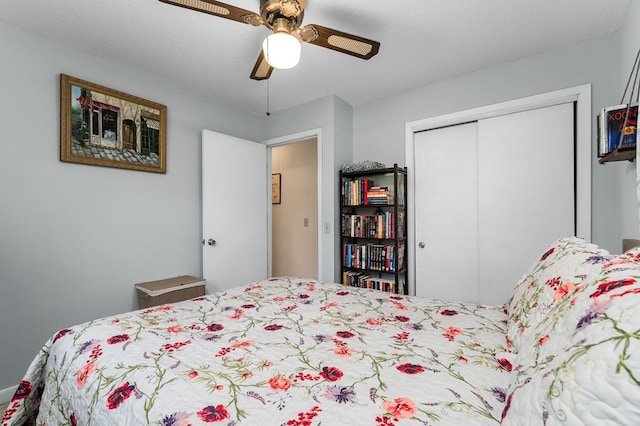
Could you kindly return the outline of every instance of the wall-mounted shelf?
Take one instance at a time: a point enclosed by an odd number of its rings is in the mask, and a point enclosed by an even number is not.
[[[617,149],[605,155],[599,159],[599,163],[602,164],[609,162],[622,161],[628,160],[629,161],[634,161],[636,156],[636,148],[630,149],[623,149],[621,150]]]

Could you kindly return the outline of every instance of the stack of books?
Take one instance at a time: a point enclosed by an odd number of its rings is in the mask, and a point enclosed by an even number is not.
[[[376,186],[369,188],[365,195],[366,199],[366,204],[375,205],[385,205],[394,203],[394,199],[393,192],[388,189],[390,188],[383,186]]]

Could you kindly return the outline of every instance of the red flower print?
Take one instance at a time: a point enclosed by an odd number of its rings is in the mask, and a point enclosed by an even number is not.
[[[255,308],[255,305],[253,304],[247,304],[240,306],[245,309],[250,309]]]
[[[335,333],[342,338],[351,338],[355,336],[356,335],[349,331],[339,331]]]
[[[109,395],[107,399],[107,407],[111,410],[118,408],[122,403],[128,399],[135,388],[135,386],[131,385],[127,382],[126,382],[120,386],[112,391]]]
[[[285,391],[289,389],[291,385],[291,381],[290,379],[286,377],[281,375],[276,375],[278,376],[274,376],[269,379],[269,384],[272,389],[277,390],[283,390]]]
[[[332,382],[338,380],[343,376],[343,372],[339,369],[335,367],[323,367],[321,372],[320,373],[321,376],[325,379]]]
[[[70,417],[70,422],[72,426],[77,426],[78,422],[77,423],[77,418],[75,414],[76,413],[72,413]]]
[[[538,344],[541,345],[545,343],[549,338],[549,335],[548,334],[544,336],[538,340]]]
[[[237,349],[246,349],[250,348],[253,344],[254,342],[249,340],[247,341],[235,342],[233,343],[233,347]]]
[[[224,329],[224,326],[221,324],[216,323],[212,323],[207,327],[208,331],[215,332],[216,332],[220,331]]]
[[[545,282],[545,285],[553,289],[557,289],[560,286],[561,282],[561,277],[553,277],[555,278],[551,278]]]
[[[400,322],[407,322],[411,319],[405,316],[395,316],[395,319]]]
[[[389,298],[392,300],[403,300],[404,298],[400,296],[390,296]]]
[[[276,331],[282,329],[282,326],[280,325],[275,324],[271,324],[263,328],[267,331]]]
[[[407,332],[402,332],[394,336],[393,337],[393,338],[399,341],[406,340],[408,340],[409,336],[409,333]]]
[[[441,315],[450,316],[458,315],[458,312],[455,310],[446,309],[440,312]]]
[[[340,291],[336,293],[337,295],[342,296],[348,295],[350,293],[347,291]]]
[[[197,375],[199,375],[197,371],[191,371],[188,376],[190,377],[188,378],[195,378],[199,376]]]
[[[51,343],[55,343],[58,340],[63,337],[67,334],[71,332],[71,330],[69,329],[62,329],[57,333],[53,339],[53,342]]]
[[[201,410],[197,412],[198,417],[203,421],[208,423],[213,422],[217,422],[221,421],[230,417],[229,413],[223,405],[217,405],[216,407],[212,406],[208,406]]]
[[[95,362],[86,362],[80,369],[77,373],[75,382],[78,389],[84,388],[89,377],[93,373],[97,367]]]
[[[569,282],[563,284],[556,289],[554,296],[554,301],[558,301],[565,297],[568,293],[572,292],[576,287],[573,283]]]
[[[512,371],[512,364],[508,359],[504,358],[501,358],[497,359],[497,361],[500,366],[501,369],[508,371]]]
[[[169,352],[173,352],[178,349],[189,344],[191,344],[191,340],[186,340],[188,341],[181,342],[177,342],[172,344],[168,343],[164,345],[164,349],[168,351]]]
[[[417,374],[422,373],[425,371],[423,367],[419,365],[415,364],[407,363],[403,363],[405,364],[398,365],[396,368],[400,371],[406,374]]]
[[[388,412],[395,418],[399,419],[406,418],[412,418],[417,411],[415,404],[413,401],[407,398],[396,398],[396,399],[383,402],[382,407]]]
[[[321,410],[318,406],[313,406],[309,411],[305,413],[301,412],[297,414],[297,419],[293,419],[289,420],[284,424],[287,426],[310,426],[313,418],[316,417]]]
[[[129,335],[127,334],[124,334],[120,335],[116,335],[111,337],[107,339],[107,343],[110,344],[115,344],[127,341],[128,339],[129,341]]]
[[[31,391],[32,387],[31,383],[28,381],[22,380],[19,384],[18,388],[17,389],[12,398],[12,401],[15,401],[27,398],[29,395]]]
[[[371,318],[366,319],[366,321],[369,325],[375,326],[378,326],[382,324],[383,323],[379,320]]]
[[[304,299],[306,299],[310,297],[308,294],[301,294],[300,293],[299,298]]]
[[[463,334],[463,330],[458,327],[452,326],[451,326],[444,329],[444,333],[443,336],[445,336],[449,341],[453,341],[457,335]]]
[[[614,281],[610,281],[604,282],[599,285],[597,290],[593,293],[592,293],[590,297],[598,297],[611,291],[617,288],[634,284],[635,280],[631,278],[625,278],[623,279]]]
[[[386,416],[377,416],[375,419],[376,423],[377,421],[377,426],[395,426],[395,422],[394,424],[390,417]]]
[[[334,349],[334,354],[340,357],[347,358],[351,356],[354,351],[355,350],[350,348],[344,347],[336,347],[338,348]]]
[[[542,255],[540,260],[543,261],[555,251],[555,248],[552,248],[550,249]]]

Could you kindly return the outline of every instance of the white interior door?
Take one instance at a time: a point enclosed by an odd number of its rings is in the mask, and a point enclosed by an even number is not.
[[[267,278],[267,205],[267,194],[270,189],[270,179],[267,181],[267,160],[266,145],[206,130],[202,131],[202,164],[203,244],[203,276],[207,281],[207,292],[218,291],[246,284]]]
[[[415,232],[417,237],[416,260],[416,295],[447,300],[477,300],[479,295],[477,286],[478,266],[478,220],[477,207],[478,203],[477,122],[448,127],[422,132],[416,135],[415,154],[415,179],[417,183],[415,209]]]
[[[421,296],[493,304],[505,303],[515,284],[544,247],[560,236],[575,235],[576,220],[574,119],[572,102],[480,120],[476,122],[415,133],[415,232],[416,294]]]

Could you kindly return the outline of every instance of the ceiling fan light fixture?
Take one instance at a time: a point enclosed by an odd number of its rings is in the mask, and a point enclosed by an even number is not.
[[[301,42],[294,36],[285,32],[276,32],[266,37],[263,43],[263,51],[267,62],[271,67],[279,69],[288,69],[293,67],[298,64],[300,58],[301,48]]]

